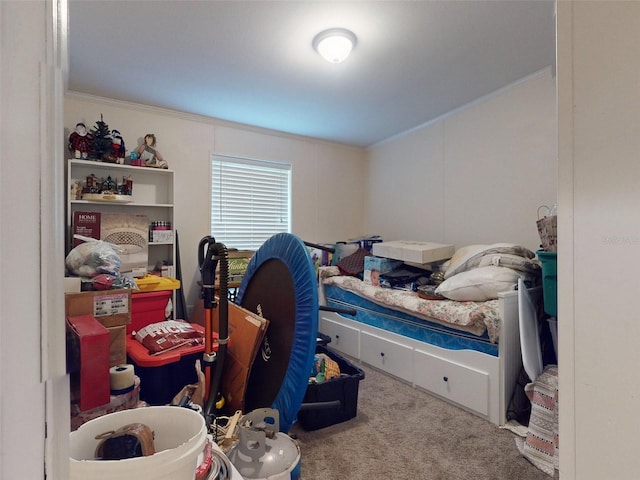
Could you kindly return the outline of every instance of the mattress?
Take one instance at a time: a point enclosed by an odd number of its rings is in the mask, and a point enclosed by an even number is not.
[[[356,316],[343,315],[354,320],[423,342],[449,349],[469,349],[497,356],[498,351],[497,341],[500,329],[499,300],[492,300],[485,302],[458,302],[447,300],[425,300],[411,292],[371,286],[354,277],[344,276],[324,277],[323,284],[326,305],[331,307],[356,310]]]
[[[444,300],[429,300],[419,297],[417,293],[375,286],[365,283],[356,277],[340,275],[338,267],[323,267],[320,271],[320,280],[324,286],[334,285],[380,305],[396,310],[402,311],[426,320],[432,321],[480,336],[486,332],[491,342],[496,343],[499,337],[501,321],[498,299],[481,302]]]

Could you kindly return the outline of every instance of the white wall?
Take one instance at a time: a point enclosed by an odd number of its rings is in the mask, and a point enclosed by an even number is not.
[[[200,277],[197,264],[198,242],[210,233],[210,161],[212,152],[257,159],[290,162],[292,166],[292,232],[305,241],[320,243],[343,240],[363,234],[363,182],[365,153],[362,149],[230,124],[209,118],[75,94],[68,94],[64,104],[65,138],[80,120],[91,129],[102,113],[109,127],[121,131],[128,150],[133,149],[146,133],[154,133],[158,139],[157,148],[175,172],[175,227],[179,230],[180,254],[187,305],[194,305],[199,293],[196,282]]]
[[[556,203],[557,161],[555,81],[549,68],[408,133],[370,148],[365,193],[365,231],[382,235],[385,240],[409,240],[451,243],[457,246],[478,243],[512,242],[537,250],[540,242],[535,222],[538,205]]]
[[[45,40],[46,10],[44,2],[0,2],[0,123],[2,127],[0,131],[0,263],[1,267],[0,290],[0,479],[9,480],[19,478],[39,479],[44,477],[44,448],[45,392],[40,369],[40,296],[41,292],[40,249],[40,108],[40,64],[46,60]]]
[[[559,191],[558,305],[559,309],[560,463],[562,479],[640,479],[640,457],[637,451],[637,435],[640,430],[639,402],[640,398],[640,319],[639,273],[640,219],[640,113],[640,2],[602,2],[562,1],[558,6]]]

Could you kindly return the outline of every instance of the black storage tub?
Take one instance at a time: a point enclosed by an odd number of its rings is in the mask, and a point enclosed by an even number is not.
[[[307,388],[301,409],[298,415],[298,420],[303,428],[308,431],[316,430],[354,418],[357,414],[357,407],[359,383],[365,376],[364,371],[359,368],[336,352],[323,345],[318,344],[316,348],[316,353],[324,353],[339,364],[341,376],[319,383],[310,383]]]

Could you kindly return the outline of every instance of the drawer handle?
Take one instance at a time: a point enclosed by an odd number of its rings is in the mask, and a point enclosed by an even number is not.
[[[448,382],[448,377],[446,376],[444,376],[443,379],[444,382]]]

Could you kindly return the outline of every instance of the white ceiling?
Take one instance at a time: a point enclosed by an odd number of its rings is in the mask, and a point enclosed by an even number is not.
[[[69,90],[99,96],[172,109],[250,125],[360,146],[369,146],[427,122],[555,63],[554,0],[292,1],[193,1],[69,0]],[[318,32],[331,27],[349,28],[359,39],[351,56],[342,64],[329,64],[312,49],[312,39]]]

